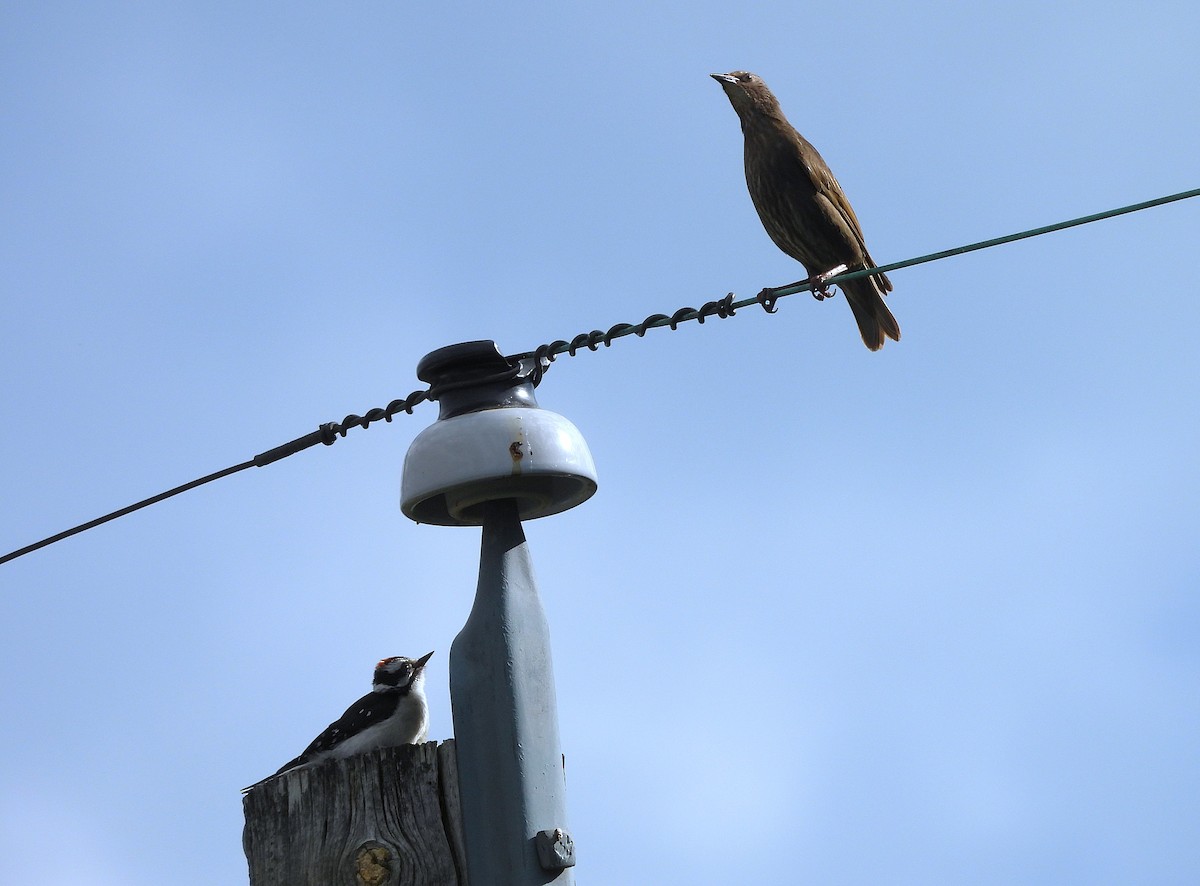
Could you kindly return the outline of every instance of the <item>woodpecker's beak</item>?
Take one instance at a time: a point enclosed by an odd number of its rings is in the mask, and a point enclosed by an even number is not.
[[[418,671],[422,669],[434,653],[432,650],[431,652],[416,660],[414,664],[414,671]]]

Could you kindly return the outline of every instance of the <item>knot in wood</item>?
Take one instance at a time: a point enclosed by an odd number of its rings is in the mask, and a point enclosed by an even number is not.
[[[363,845],[359,850],[355,858],[355,871],[357,883],[367,886],[383,886],[390,880],[392,853],[388,848],[377,843]]]

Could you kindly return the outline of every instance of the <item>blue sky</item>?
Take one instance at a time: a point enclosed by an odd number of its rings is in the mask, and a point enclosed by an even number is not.
[[[888,262],[1200,186],[1195,4],[915,3],[424,4],[6,4],[0,13],[1,364],[8,431],[0,442],[0,548],[8,551],[418,389],[416,361],[444,344],[490,337],[507,352],[803,276],[763,233],[744,188],[737,120],[709,71],[755,70],[839,176],[878,262]],[[1194,352],[1198,200],[892,274],[903,340],[874,355],[862,347],[843,299],[787,298],[773,317],[756,309],[559,361],[538,390],[541,405],[569,417],[589,440],[602,485],[586,506],[526,526],[550,624],[581,883],[1191,883],[1200,862],[1200,553],[1200,378]],[[433,738],[451,737],[446,655],[475,592],[479,531],[413,525],[398,512],[400,469],[409,441],[436,417],[429,405],[346,439],[221,481],[0,567],[0,882],[81,884],[244,883],[239,789],[287,761],[364,690],[377,658],[429,651]]]

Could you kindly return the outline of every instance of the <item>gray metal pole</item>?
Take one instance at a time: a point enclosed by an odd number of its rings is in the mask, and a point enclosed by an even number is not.
[[[469,878],[473,886],[571,886],[575,851],[566,824],[565,784],[559,735],[548,626],[538,594],[528,547],[513,499],[484,503],[480,569],[476,598],[469,618],[452,645],[449,665],[454,727]]]

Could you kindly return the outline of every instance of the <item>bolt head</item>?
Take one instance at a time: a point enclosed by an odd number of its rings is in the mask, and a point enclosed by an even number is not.
[[[545,830],[538,833],[535,839],[540,865],[545,870],[561,870],[575,865],[574,843],[569,833],[559,827],[552,830]]]

